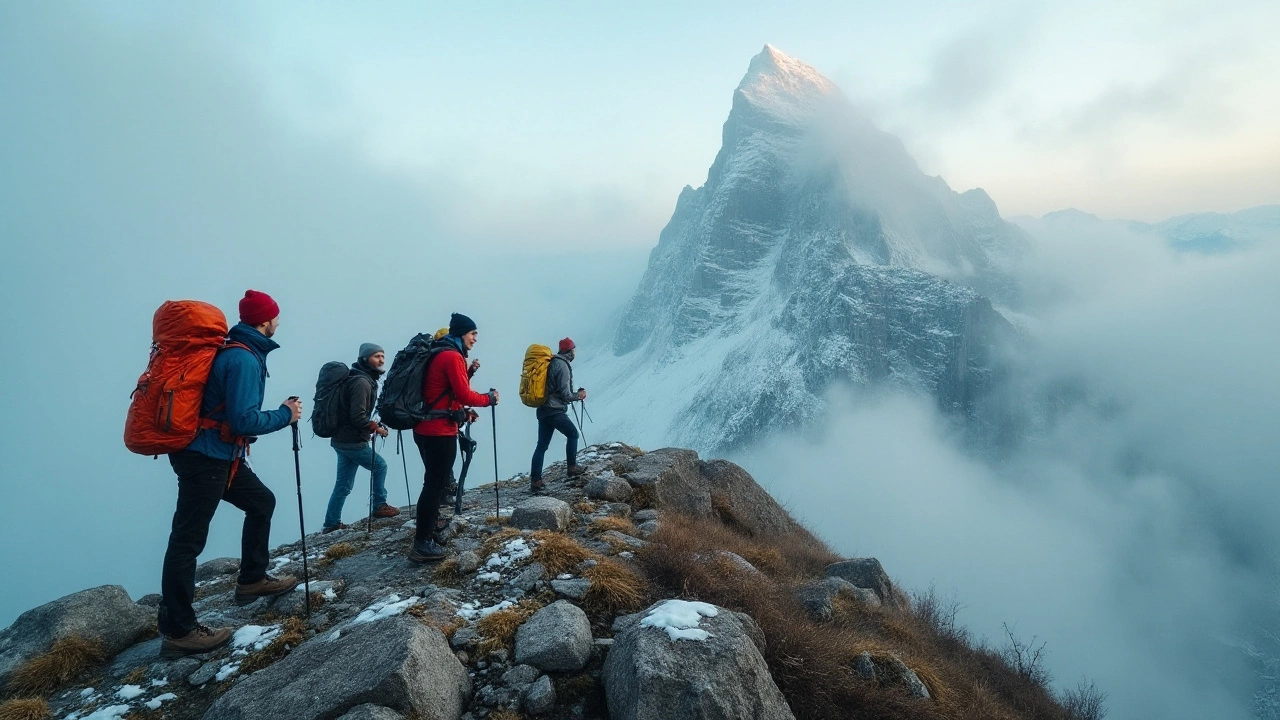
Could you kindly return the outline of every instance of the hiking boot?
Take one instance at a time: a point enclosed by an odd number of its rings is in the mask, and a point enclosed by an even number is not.
[[[446,550],[432,538],[431,540],[421,544],[415,542],[408,554],[409,561],[420,564],[422,563],[438,561],[444,558],[446,554]]]
[[[261,597],[271,597],[292,591],[299,583],[293,575],[286,575],[279,578],[275,578],[269,575],[264,575],[263,579],[251,584],[237,584],[234,599],[236,605],[242,606],[253,602]]]
[[[174,638],[167,635],[163,636],[160,652],[161,659],[175,659],[190,655],[208,652],[220,648],[229,643],[233,636],[232,628],[209,628],[198,624],[195,629],[180,637]]]
[[[532,481],[529,490],[530,493],[535,495],[543,493],[546,488],[545,482],[540,478]]]
[[[586,472],[585,468],[575,464],[568,466],[566,473],[568,477],[576,477],[581,475]]]
[[[371,514],[376,518],[386,518],[398,516],[401,512],[397,508],[386,503],[384,503]]]
[[[340,522],[335,525],[329,526],[322,529],[322,534],[328,534],[336,531],[349,529],[350,525]]]

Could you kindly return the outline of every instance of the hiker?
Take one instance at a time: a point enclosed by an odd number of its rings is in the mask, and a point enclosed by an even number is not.
[[[226,501],[246,513],[242,533],[241,563],[234,596],[237,605],[292,591],[298,583],[292,575],[268,576],[270,531],[276,496],[260,480],[247,460],[248,446],[256,437],[280,430],[301,419],[301,401],[293,396],[271,411],[263,411],[267,354],[280,346],[271,339],[279,325],[279,306],[268,294],[249,289],[239,303],[240,323],[229,329],[227,346],[216,354],[201,401],[200,430],[188,447],[167,456],[178,478],[178,497],[162,571],[158,625],[163,637],[160,655],[167,658],[206,652],[226,644],[233,637],[231,628],[208,628],[198,623],[192,605],[194,599],[196,562],[206,543],[209,526],[220,501]]]
[[[385,480],[388,466],[384,459],[372,449],[370,444],[373,434],[383,437],[388,436],[388,430],[372,419],[377,393],[378,380],[382,374],[386,360],[384,348],[372,343],[365,343],[360,346],[357,360],[352,366],[345,381],[338,390],[337,405],[339,424],[331,440],[331,446],[337,454],[337,477],[324,520],[323,532],[328,533],[349,527],[340,520],[345,499],[352,492],[358,467],[372,472],[370,505],[373,517],[384,518],[398,516],[401,511],[387,503]]]
[[[458,450],[458,435],[460,422],[474,421],[478,416],[470,407],[485,407],[498,404],[498,393],[495,389],[483,395],[470,389],[466,357],[477,341],[478,333],[476,324],[467,316],[455,312],[451,317],[447,335],[436,341],[444,350],[433,356],[424,373],[422,395],[429,416],[413,427],[414,440],[419,449],[425,468],[423,489],[418,500],[414,543],[408,555],[410,561],[420,563],[443,559],[446,550],[435,540],[441,498],[447,489]],[[480,366],[477,361],[471,361],[471,373]]]
[[[561,432],[566,438],[567,476],[574,477],[582,474],[583,470],[576,462],[576,452],[579,433],[567,411],[568,406],[574,402],[585,400],[587,396],[585,389],[573,390],[571,364],[576,355],[576,344],[568,336],[559,342],[558,353],[551,358],[547,371],[545,402],[535,410],[538,421],[538,439],[532,459],[530,492],[540,493],[545,487],[542,477],[544,457],[555,431]]]

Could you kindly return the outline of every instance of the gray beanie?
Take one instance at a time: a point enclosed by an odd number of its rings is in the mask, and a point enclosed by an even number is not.
[[[358,360],[367,360],[372,355],[379,352],[384,352],[384,349],[379,345],[372,343],[364,343],[359,347]]]

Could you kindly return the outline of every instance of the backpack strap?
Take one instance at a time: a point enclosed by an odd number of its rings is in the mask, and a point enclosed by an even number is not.
[[[201,416],[198,425],[199,430],[214,429],[218,431],[220,440],[234,446],[237,451],[232,461],[226,487],[230,487],[243,455],[248,455],[248,437],[232,434],[229,423],[225,420],[216,420],[207,416]],[[229,341],[219,348],[218,352],[233,348],[238,348],[246,350],[256,358],[256,354],[246,345],[242,343]],[[225,411],[225,401],[209,412],[211,414]]]

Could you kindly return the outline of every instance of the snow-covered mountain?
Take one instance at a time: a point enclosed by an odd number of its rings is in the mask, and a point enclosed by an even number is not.
[[[1131,220],[1104,220],[1094,215],[1075,209],[1070,209],[1049,213],[1040,218],[1011,218],[1011,221],[1031,232],[1048,231],[1058,235],[1095,233],[1101,228],[1114,228],[1141,234],[1152,234],[1162,239],[1171,247],[1179,251],[1206,254],[1218,254],[1249,248],[1261,243],[1280,242],[1280,204],[1250,208],[1229,214],[1212,212],[1185,214],[1152,224]]]
[[[607,428],[650,443],[681,442],[712,451],[740,447],[773,428],[802,424],[819,416],[827,389],[839,380],[859,385],[888,382],[920,389],[953,413],[969,413],[992,379],[992,344],[1013,330],[991,304],[1012,302],[1015,291],[1009,267],[1026,240],[1022,230],[1002,220],[992,200],[980,188],[957,194],[940,178],[924,175],[896,137],[878,130],[814,69],[768,46],[754,58],[735,92],[721,147],[701,188],[684,188],[637,290],[619,322],[610,351],[586,359]]]

